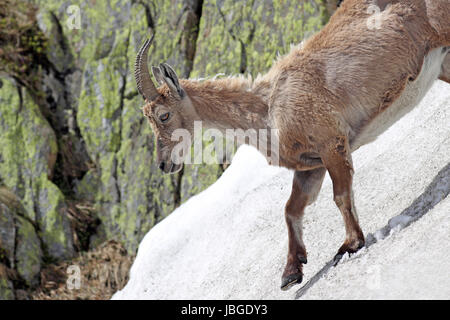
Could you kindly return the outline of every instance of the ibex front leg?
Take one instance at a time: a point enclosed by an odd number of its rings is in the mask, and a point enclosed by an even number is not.
[[[343,245],[339,249],[335,259],[341,256],[345,253],[354,253],[364,246],[364,236],[359,225],[356,210],[354,204],[352,185],[353,168],[349,145],[347,137],[338,137],[335,144],[330,148],[322,158],[325,165],[330,175],[333,184],[334,200],[340,211],[344,219],[346,234],[346,238]]]
[[[294,175],[293,184],[291,194],[285,208],[285,216],[288,230],[289,244],[289,248],[286,267],[282,276],[282,280],[281,289],[286,290],[293,285],[302,281],[302,264],[306,264],[307,260],[307,253],[302,238],[302,220],[305,207],[315,201],[321,186],[326,171],[325,167],[307,171],[296,171]]]

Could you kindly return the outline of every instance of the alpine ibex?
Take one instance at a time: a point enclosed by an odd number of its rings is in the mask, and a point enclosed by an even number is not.
[[[370,142],[418,104],[437,78],[450,83],[450,0],[345,0],[323,29],[275,63],[268,73],[255,79],[233,78],[203,81],[179,80],[171,67],[165,64],[153,68],[153,74],[160,86],[156,88],[151,79],[147,64],[147,53],[151,41],[146,42],[137,56],[136,75],[138,89],[146,101],[142,111],[148,119],[156,136],[158,160],[163,171],[170,174],[182,168],[169,159],[174,143],[170,137],[175,128],[184,128],[192,132],[194,120],[202,121],[207,127],[248,129],[277,128],[279,133],[279,165],[295,170],[291,195],[285,207],[289,244],[287,262],[282,278],[281,288],[286,289],[302,280],[302,265],[307,262],[305,247],[302,240],[302,219],[305,207],[315,201],[327,170],[333,183],[334,200],[345,221],[346,238],[336,256],[355,252],[364,245],[364,236],[359,224],[354,204],[352,186],[353,167],[351,153],[362,145]]]

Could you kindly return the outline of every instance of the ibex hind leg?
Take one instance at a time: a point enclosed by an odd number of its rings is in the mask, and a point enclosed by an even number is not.
[[[306,171],[296,171],[294,175],[292,190],[290,197],[285,208],[285,216],[288,230],[289,246],[287,261],[282,277],[281,290],[288,290],[293,284],[301,283],[303,276],[302,269],[302,265],[307,263],[307,256],[305,247],[302,238],[302,220],[306,206],[313,203],[316,199],[321,187],[326,170],[324,167]]]
[[[339,260],[342,255],[346,253],[354,253],[364,246],[365,241],[363,233],[359,225],[356,210],[354,203],[352,185],[353,168],[349,145],[347,137],[342,136],[336,139],[336,144],[331,146],[325,153],[322,158],[331,178],[333,185],[334,200],[341,213],[344,220],[346,235],[345,241],[336,254],[335,260]]]

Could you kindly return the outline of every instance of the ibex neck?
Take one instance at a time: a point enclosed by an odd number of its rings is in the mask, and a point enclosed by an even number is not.
[[[223,131],[227,129],[241,129],[245,130],[252,129],[262,129],[268,127],[267,121],[268,107],[265,101],[250,90],[251,82],[244,79],[238,78],[230,78],[226,79],[203,81],[183,81],[182,86],[191,100],[200,120],[203,122],[203,126],[207,128],[215,128]]]

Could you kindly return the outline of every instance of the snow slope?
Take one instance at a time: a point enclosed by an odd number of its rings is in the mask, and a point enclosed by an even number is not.
[[[404,298],[450,298],[450,197],[446,196],[450,187],[448,164],[450,159],[450,85],[437,81],[419,106],[403,118],[374,142],[359,149],[353,155],[355,169],[354,184],[355,196],[361,227],[370,240],[370,246],[334,267],[323,269],[344,240],[345,233],[342,218],[332,199],[331,181],[327,175],[320,194],[315,204],[307,208],[304,220],[304,238],[308,253],[308,264],[304,266],[304,282],[284,293],[279,287],[287,251],[287,234],[283,210],[290,193],[293,173],[285,169],[268,166],[264,158],[253,148],[244,145],[238,150],[230,167],[214,185],[188,201],[150,231],[142,241],[126,287],[114,295],[113,299],[229,299]],[[432,207],[430,211],[416,221],[409,216],[418,217]],[[309,280],[308,286],[298,291]]]
[[[424,217],[401,232],[395,233],[384,241],[378,243],[366,251],[333,268],[329,272],[307,291],[303,298],[310,299],[444,299],[450,300],[450,198],[448,196]]]

